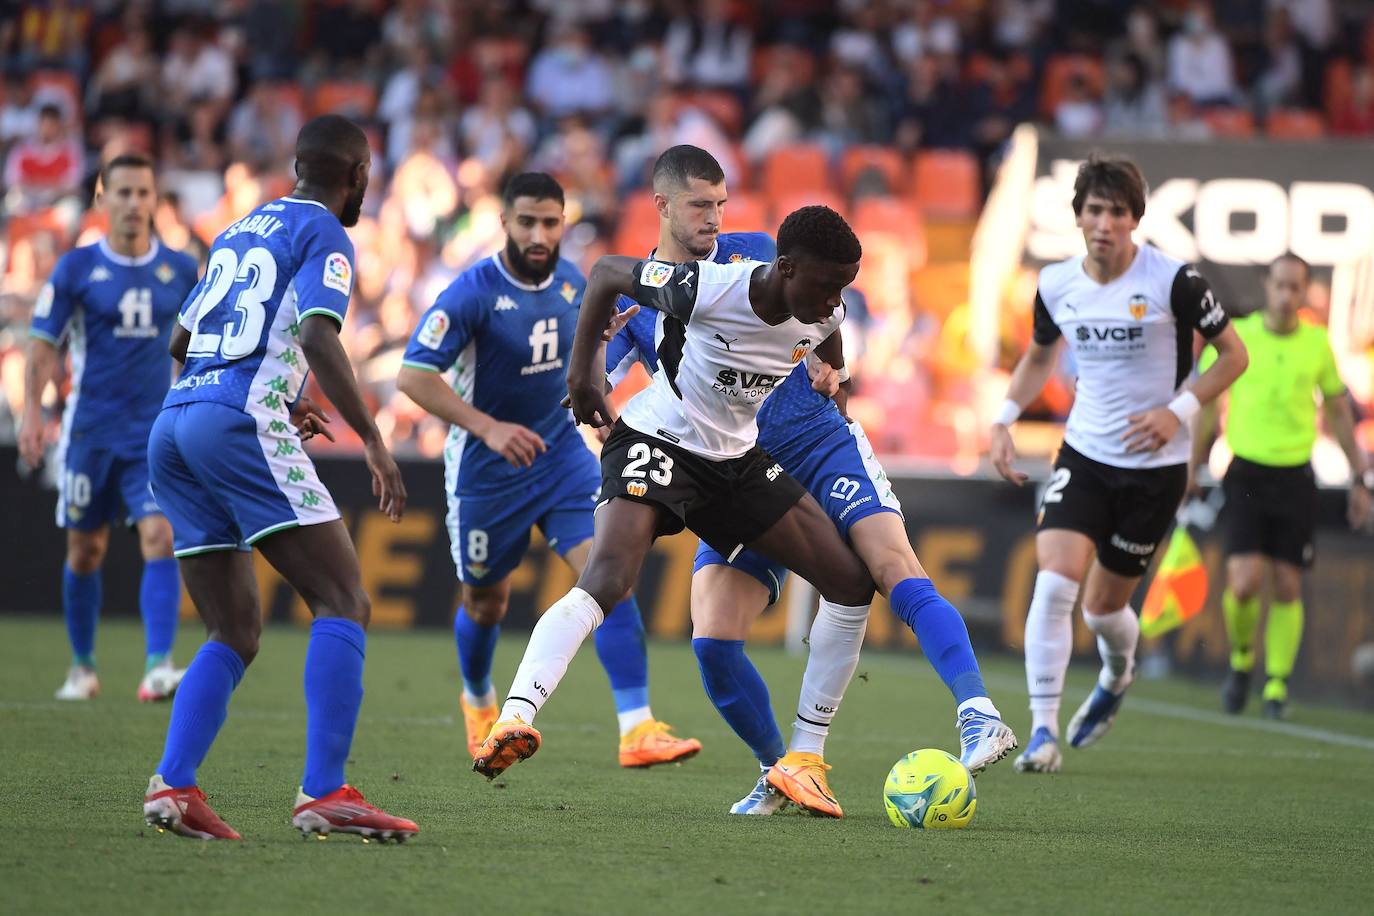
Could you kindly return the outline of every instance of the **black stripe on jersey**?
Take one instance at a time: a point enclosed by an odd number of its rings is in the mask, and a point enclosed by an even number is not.
[[[637,262],[633,270],[634,288],[632,298],[642,306],[656,309],[676,318],[684,325],[690,321],[697,297],[700,277],[700,268],[698,263],[671,264],[650,259]]]
[[[1183,265],[1175,275],[1170,296],[1171,309],[1175,317],[1177,337],[1177,366],[1175,384],[1176,390],[1193,370],[1193,330],[1197,331],[1210,340],[1222,332],[1229,322],[1225,312],[1215,297],[1206,279],[1191,265]]]
[[[656,347],[660,366],[674,394],[681,400],[682,396],[677,384],[676,380],[685,345],[686,328],[684,323],[670,314],[664,314],[662,328],[662,338]]]
[[[1036,343],[1043,346],[1055,343],[1062,335],[1062,331],[1054,321],[1038,290],[1037,289],[1033,312],[1033,338]]]

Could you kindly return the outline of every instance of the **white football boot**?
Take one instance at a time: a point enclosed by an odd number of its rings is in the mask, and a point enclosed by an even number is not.
[[[147,670],[138,688],[137,697],[140,702],[154,702],[168,699],[172,697],[185,673],[185,669],[176,669],[169,658]]]
[[[73,665],[69,670],[64,684],[56,691],[55,698],[59,700],[88,700],[97,697],[100,692],[100,684],[94,668],[78,665]]]

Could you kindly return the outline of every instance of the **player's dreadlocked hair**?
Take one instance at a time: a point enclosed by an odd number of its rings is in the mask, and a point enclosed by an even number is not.
[[[702,148],[686,144],[671,147],[662,153],[655,162],[652,174],[652,185],[655,192],[666,194],[670,191],[685,188],[692,179],[704,180],[712,184],[717,184],[725,180],[723,169],[715,157]]]
[[[530,197],[537,201],[548,199],[564,204],[565,198],[563,189],[556,179],[544,172],[525,172],[516,175],[509,180],[503,191],[502,197],[503,207],[509,209],[518,197]]]
[[[794,256],[804,254],[827,262],[839,264],[855,264],[861,259],[862,249],[858,238],[843,217],[831,208],[821,205],[800,207],[785,218],[777,233],[777,251],[779,255]]]
[[[1148,189],[1146,181],[1138,166],[1128,158],[1094,152],[1080,167],[1074,185],[1073,210],[1076,215],[1080,215],[1087,196],[1091,194],[1126,205],[1137,221],[1143,216]]]

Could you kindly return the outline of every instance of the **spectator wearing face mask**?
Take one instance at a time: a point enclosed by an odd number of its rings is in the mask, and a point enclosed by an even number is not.
[[[1168,81],[1170,89],[1187,95],[1195,104],[1202,106],[1220,106],[1234,104],[1237,97],[1231,52],[1226,40],[1215,28],[1211,5],[1206,2],[1193,2],[1185,16],[1181,30],[1169,40],[1167,55]]]

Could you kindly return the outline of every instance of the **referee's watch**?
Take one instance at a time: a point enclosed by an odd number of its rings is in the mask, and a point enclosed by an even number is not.
[[[1355,479],[1355,483],[1361,486],[1368,491],[1374,492],[1374,467],[1366,470]]]

